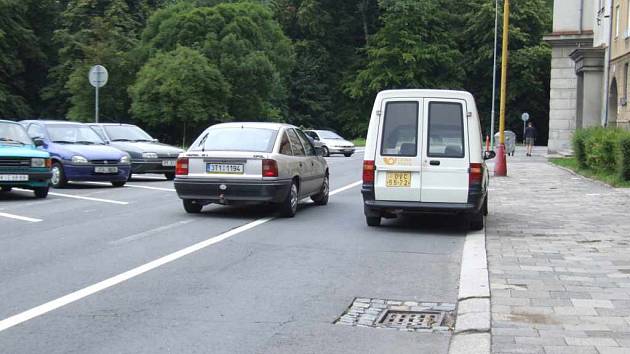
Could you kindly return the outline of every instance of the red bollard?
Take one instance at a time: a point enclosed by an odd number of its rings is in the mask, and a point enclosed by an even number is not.
[[[503,176],[503,177],[507,176],[507,165],[505,149],[505,145],[503,144],[499,144],[496,152],[495,175],[496,176]]]

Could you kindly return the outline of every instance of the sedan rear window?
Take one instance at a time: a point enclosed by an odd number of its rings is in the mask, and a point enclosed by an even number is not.
[[[191,147],[191,151],[241,151],[264,152],[271,152],[277,135],[277,131],[272,129],[239,127],[229,128],[212,128],[205,132]]]

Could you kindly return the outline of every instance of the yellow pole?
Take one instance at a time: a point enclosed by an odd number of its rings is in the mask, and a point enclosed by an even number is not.
[[[499,147],[497,153],[497,161],[495,167],[495,176],[507,176],[507,163],[505,153],[505,119],[506,107],[507,85],[508,52],[509,26],[509,19],[510,5],[509,0],[504,0],[503,26],[502,49],[501,72],[500,100],[499,133]]]

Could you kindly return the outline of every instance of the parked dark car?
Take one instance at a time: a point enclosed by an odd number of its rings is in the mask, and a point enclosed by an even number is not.
[[[28,120],[20,122],[27,130],[29,136],[35,140],[42,140],[40,148],[50,153],[52,161],[52,170],[51,185],[56,188],[60,188],[66,185],[68,181],[94,181],[111,182],[114,187],[123,187],[129,176],[131,168],[129,155],[119,149],[109,146],[87,125],[75,122],[43,120]]]
[[[178,155],[184,151],[179,148],[161,143],[137,126],[129,124],[93,124],[87,124],[93,129],[104,139],[106,143],[128,153],[131,157],[132,171],[133,174],[140,174],[149,173],[164,174],[169,181],[175,179],[175,168]]]

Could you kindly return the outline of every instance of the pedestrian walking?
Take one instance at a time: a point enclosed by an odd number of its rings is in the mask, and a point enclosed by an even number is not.
[[[534,128],[532,123],[530,122],[529,122],[524,134],[525,142],[527,150],[527,156],[532,156],[532,152],[537,132],[536,128]]]

